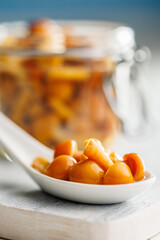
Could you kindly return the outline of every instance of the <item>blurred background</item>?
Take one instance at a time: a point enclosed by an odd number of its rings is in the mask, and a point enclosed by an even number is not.
[[[0,0],[0,21],[21,20],[21,19],[30,20],[43,17],[47,17],[55,19],[78,19],[101,20],[114,21],[124,23],[130,25],[135,31],[137,43],[140,45],[147,45],[151,49],[152,53],[152,60],[150,66],[149,73],[148,71],[149,78],[152,82],[152,86],[159,85],[160,70],[159,66],[160,60],[160,0],[92,0],[86,0],[88,1],[80,0],[32,0],[34,1],[28,0]],[[155,88],[155,95],[158,99],[160,86],[159,88]]]
[[[21,0],[0,0],[0,21],[14,20],[27,19],[33,19],[41,17],[49,17],[55,19],[85,19],[100,20],[115,21],[129,24],[129,25],[135,29],[136,35],[137,40],[139,44],[146,44],[153,49],[159,47],[160,33],[160,0],[120,0],[86,0],[88,1],[80,0],[33,0],[35,1],[27,0],[29,1]]]

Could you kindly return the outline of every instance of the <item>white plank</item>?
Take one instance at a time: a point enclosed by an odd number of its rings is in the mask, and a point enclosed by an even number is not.
[[[160,191],[159,180],[157,182],[152,190],[128,202],[114,205],[90,205],[70,202],[51,196],[40,191],[39,187],[31,180],[21,168],[16,165],[1,160],[0,165],[0,236],[5,238],[21,240],[23,235],[25,239],[42,240],[40,239],[73,240],[120,240],[120,236],[123,236],[123,240],[145,240],[159,232],[160,228]]]

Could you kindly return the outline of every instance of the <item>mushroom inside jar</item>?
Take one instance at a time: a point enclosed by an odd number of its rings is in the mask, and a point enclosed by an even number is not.
[[[85,40],[83,35],[83,40],[72,36],[73,27],[65,26],[59,26],[55,21],[48,19],[43,19],[28,24],[24,36],[19,37],[11,36],[7,36],[1,44],[0,49],[4,48],[12,50],[18,49],[21,53],[9,54],[9,51],[0,55],[0,94],[1,110],[14,121],[34,137],[49,147],[53,147],[58,143],[66,139],[74,138],[81,147],[85,139],[91,136],[95,137],[101,140],[103,144],[108,145],[119,128],[119,121],[111,109],[106,99],[103,89],[103,82],[108,80],[114,72],[116,65],[111,56],[95,57],[86,57],[74,56],[67,54],[67,49],[76,48],[84,48],[84,43],[87,43],[85,47],[93,48],[93,45],[89,43],[88,35]],[[24,51],[33,51],[33,54],[21,54]],[[41,54],[34,54],[33,50],[40,51]],[[64,53],[57,54],[59,50]]]

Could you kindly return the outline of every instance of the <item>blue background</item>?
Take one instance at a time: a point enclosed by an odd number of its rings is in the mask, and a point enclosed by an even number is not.
[[[135,29],[136,37],[139,44],[146,44],[152,49],[159,47],[160,43],[160,0],[0,0],[0,21],[15,20],[28,19],[32,19],[40,17],[50,17],[56,19],[84,19],[105,20],[123,22],[128,24]]]

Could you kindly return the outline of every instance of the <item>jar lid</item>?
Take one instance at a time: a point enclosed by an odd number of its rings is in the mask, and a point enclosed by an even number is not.
[[[31,23],[23,21],[13,22],[4,22],[0,24],[0,52],[6,53],[19,54],[40,55],[65,54],[80,57],[99,57],[103,56],[107,54],[112,55],[116,58],[129,53],[135,48],[135,40],[134,33],[133,29],[125,25],[118,23],[111,22],[93,21],[71,21],[73,20],[54,21],[50,19],[44,19]]]

